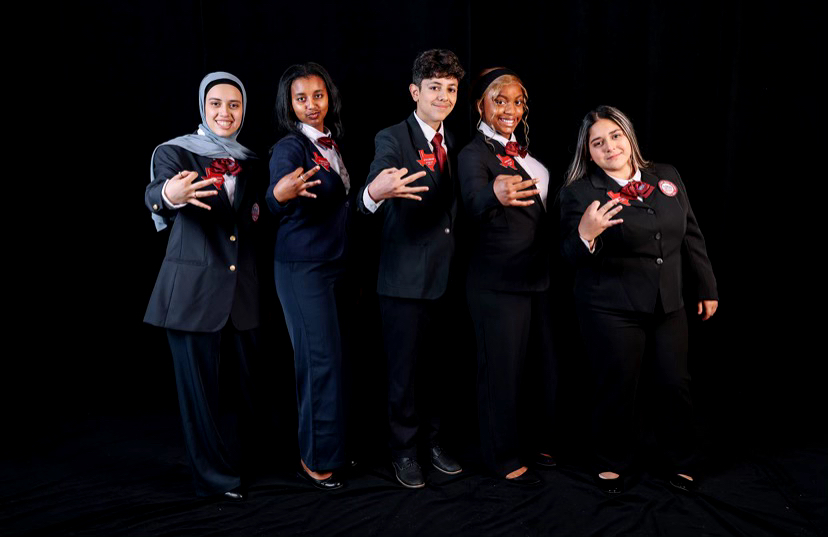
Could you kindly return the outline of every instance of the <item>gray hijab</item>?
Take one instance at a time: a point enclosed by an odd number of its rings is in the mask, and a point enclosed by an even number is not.
[[[214,72],[205,76],[202,80],[199,87],[199,106],[201,121],[198,129],[202,134],[189,134],[175,138],[161,144],[153,151],[150,169],[150,182],[155,181],[154,170],[154,159],[156,151],[160,145],[171,145],[178,146],[198,155],[210,158],[223,158],[232,157],[238,160],[244,160],[257,157],[252,151],[237,142],[236,139],[243,125],[246,112],[247,100],[245,88],[238,78],[228,72]],[[221,80],[232,81],[240,89],[242,96],[243,115],[239,128],[229,137],[221,137],[212,132],[207,125],[205,110],[205,101],[207,88],[212,82]],[[157,230],[161,231],[167,227],[169,220],[153,212],[152,216]]]

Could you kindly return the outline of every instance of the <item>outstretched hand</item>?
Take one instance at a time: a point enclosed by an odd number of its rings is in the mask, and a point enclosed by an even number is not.
[[[623,219],[612,219],[616,214],[622,210],[623,206],[619,205],[621,197],[610,200],[603,205],[597,200],[590,204],[582,216],[578,228],[578,232],[581,238],[589,242],[591,248],[595,238],[608,228],[623,222]]]
[[[499,202],[505,206],[528,206],[534,204],[534,200],[524,200],[539,193],[539,189],[523,190],[538,183],[538,179],[523,180],[522,176],[518,175],[498,175],[494,181],[493,187],[495,195]]]
[[[320,166],[318,165],[306,172],[300,167],[288,174],[282,177],[276,184],[273,189],[274,198],[281,204],[285,203],[300,196],[311,198],[317,198],[316,194],[312,193],[308,189],[320,184],[322,180],[309,181],[307,180],[319,171]]]
[[[405,176],[408,172],[407,168],[388,168],[381,171],[367,187],[368,194],[373,201],[378,202],[385,199],[394,198],[401,198],[419,201],[423,199],[417,194],[429,190],[428,186],[407,186],[412,182],[426,175],[426,171],[420,171],[410,175]]]
[[[212,178],[199,181],[195,181],[198,177],[198,173],[194,171],[181,171],[166,182],[163,188],[163,192],[168,201],[173,205],[191,204],[210,211],[210,206],[198,200],[200,198],[214,196],[218,194],[218,190],[200,190],[217,182],[220,178]]]

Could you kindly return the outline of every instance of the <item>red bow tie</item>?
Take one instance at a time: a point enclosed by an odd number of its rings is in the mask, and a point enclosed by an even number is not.
[[[622,187],[620,193],[623,198],[631,200],[639,198],[645,199],[651,194],[654,189],[654,186],[648,183],[641,181],[629,181],[626,185]]]
[[[520,156],[522,158],[526,157],[528,150],[524,147],[520,145],[516,142],[508,142],[505,146],[505,151],[507,155],[514,157]]]
[[[222,175],[227,174],[235,176],[239,174],[242,170],[241,165],[235,160],[228,158],[219,158],[213,160],[211,168]]]
[[[330,137],[325,136],[317,139],[316,142],[327,149],[333,148],[339,151],[338,147],[335,141]]]

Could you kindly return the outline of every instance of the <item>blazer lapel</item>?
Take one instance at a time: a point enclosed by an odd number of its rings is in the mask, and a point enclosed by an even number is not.
[[[504,170],[503,174],[516,174],[511,172],[515,171],[525,180],[531,180],[532,178],[526,170],[519,164],[515,158],[506,154],[504,146],[494,139],[489,141],[494,147],[494,155],[499,162],[499,166]],[[535,205],[539,205],[542,212],[546,211],[539,193],[534,195],[531,199],[535,201]],[[485,137],[481,132],[479,135]]]
[[[439,188],[440,184],[439,178],[440,178],[439,164],[437,162],[435,153],[430,147],[420,127],[412,113],[407,119],[410,137],[414,145],[414,149],[417,153],[419,158],[416,159],[419,166],[418,170],[413,171],[409,170],[409,174],[421,170],[426,171],[426,176],[435,187]],[[433,162],[429,168],[429,162]]]

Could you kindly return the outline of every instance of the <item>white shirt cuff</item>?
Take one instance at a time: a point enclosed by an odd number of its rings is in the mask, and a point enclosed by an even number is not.
[[[588,241],[579,236],[581,240],[585,245],[589,251],[589,253],[594,254],[595,252],[595,242],[593,242],[593,246],[591,248]]]
[[[374,213],[377,211],[380,206],[385,200],[380,200],[379,202],[375,202],[370,196],[368,191],[368,187],[366,187],[363,192],[363,203],[365,207],[369,212]]]
[[[179,209],[185,207],[187,203],[176,205],[172,204],[168,199],[165,194],[165,189],[169,180],[169,179],[163,184],[161,195],[163,202],[167,208],[172,209]]]

